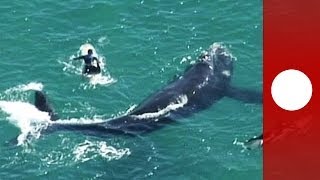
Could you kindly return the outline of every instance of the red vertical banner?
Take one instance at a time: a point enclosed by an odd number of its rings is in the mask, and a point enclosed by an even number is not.
[[[264,77],[264,117],[263,121],[264,141],[263,153],[264,171],[264,180],[320,180],[320,79],[320,0],[264,0],[264,12],[263,16],[264,26],[263,38],[264,46],[263,54]],[[288,111],[283,109],[276,104],[272,96],[271,87],[274,79],[279,73],[289,69],[294,69],[303,72],[310,80],[312,84],[312,97],[308,104],[301,109],[294,111]]]

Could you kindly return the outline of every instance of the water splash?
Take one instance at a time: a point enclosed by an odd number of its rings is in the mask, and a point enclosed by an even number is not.
[[[98,75],[95,75],[89,76],[90,81],[89,79],[90,84],[94,86],[97,85],[105,85],[112,84],[118,81],[116,80],[109,75],[110,74],[106,75],[96,74]]]
[[[18,101],[0,101],[0,109],[9,115],[6,119],[11,123],[20,129],[21,133],[17,138],[18,144],[17,143],[18,146],[22,145],[26,145],[31,141],[34,139],[38,139],[40,137],[42,129],[46,129],[50,122],[50,117],[48,113],[40,111],[33,105],[29,103]]]
[[[82,68],[79,66],[74,65],[72,61],[70,60],[72,59],[76,57],[76,56],[73,55],[69,57],[69,61],[67,62],[66,62],[62,60],[58,60],[58,63],[62,64],[64,67],[63,66],[63,71],[71,74],[82,75]]]
[[[27,84],[21,84],[10,88],[5,90],[4,92],[0,93],[0,99],[2,100],[6,100],[10,99],[12,101],[24,101],[28,99],[30,97],[27,91],[32,90],[37,90],[41,91],[43,88],[43,84],[41,83],[35,82],[31,82]]]
[[[79,144],[74,148],[73,152],[75,161],[85,162],[93,159],[99,156],[108,160],[108,161],[113,160],[117,160],[121,158],[125,155],[130,156],[131,152],[129,148],[117,149],[115,147],[109,146],[104,142],[99,142],[101,141],[95,142],[93,142],[86,140],[84,142]]]
[[[125,115],[126,115],[133,111],[137,106],[136,104],[134,105],[132,105],[126,110]]]
[[[215,54],[215,56],[219,54],[223,55],[230,58],[231,59],[235,61],[237,61],[237,59],[229,50],[226,46],[226,45],[220,42],[216,42],[214,43],[210,46],[211,52],[209,53],[213,53],[214,56]],[[204,52],[203,50],[204,54],[208,54],[209,52],[205,51]],[[223,49],[222,53],[221,50],[221,49]]]
[[[61,119],[51,122],[51,124],[62,124],[66,125],[77,124],[84,124],[101,123],[107,121],[99,118],[88,119],[90,118],[72,118],[70,119]]]
[[[14,92],[21,92],[31,90],[36,90],[41,91],[43,89],[43,85],[42,83],[34,82],[29,82],[31,83],[19,85],[8,89],[3,93],[8,94],[10,94]]]
[[[185,63],[189,61],[189,64],[192,59],[193,58],[189,55],[190,56],[184,57],[182,58],[180,62],[180,64],[181,64]]]
[[[249,150],[261,148],[263,144],[263,140],[258,140],[260,139],[249,141],[242,142],[237,140],[239,139],[235,139],[233,142],[233,144],[239,146],[243,148],[242,152],[246,151],[244,150]]]
[[[98,41],[98,46],[103,47],[108,44],[110,43],[110,39],[106,36],[103,36],[99,38]]]
[[[26,145],[34,139],[39,139],[41,130],[46,128],[49,123],[50,117],[48,113],[39,111],[35,106],[29,103],[23,102],[30,96],[24,92],[31,90],[36,90],[41,91],[44,87],[42,83],[36,82],[30,82],[30,83],[18,85],[5,90],[1,95],[1,96],[0,107],[1,110],[8,115],[6,119],[15,126],[19,128],[21,132],[17,138],[17,145]],[[5,99],[11,99],[9,100],[3,100]]]

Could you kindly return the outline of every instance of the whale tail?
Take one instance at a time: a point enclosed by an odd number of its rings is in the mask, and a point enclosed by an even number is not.
[[[227,89],[226,94],[226,96],[232,98],[246,103],[250,103],[261,104],[263,101],[263,97],[262,92],[255,91],[241,88],[235,87],[231,87],[231,86]]]
[[[55,113],[46,96],[43,92],[39,91],[38,92],[36,89],[35,94],[34,104],[37,109],[44,112],[48,112],[50,116],[50,119],[53,120],[53,121],[58,119],[58,117],[56,113]]]

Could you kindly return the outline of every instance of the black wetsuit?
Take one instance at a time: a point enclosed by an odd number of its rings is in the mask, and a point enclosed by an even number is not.
[[[83,59],[85,63],[85,65],[83,69],[83,74],[96,74],[101,72],[101,70],[99,64],[98,59],[92,55],[86,55],[82,56],[79,57],[73,59],[75,60],[82,59]],[[93,66],[92,63],[95,59],[97,62],[97,67]]]

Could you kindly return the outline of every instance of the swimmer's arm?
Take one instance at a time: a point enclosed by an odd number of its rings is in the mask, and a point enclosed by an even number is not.
[[[79,60],[84,58],[84,56],[78,56],[80,57],[76,57],[71,60]]]

